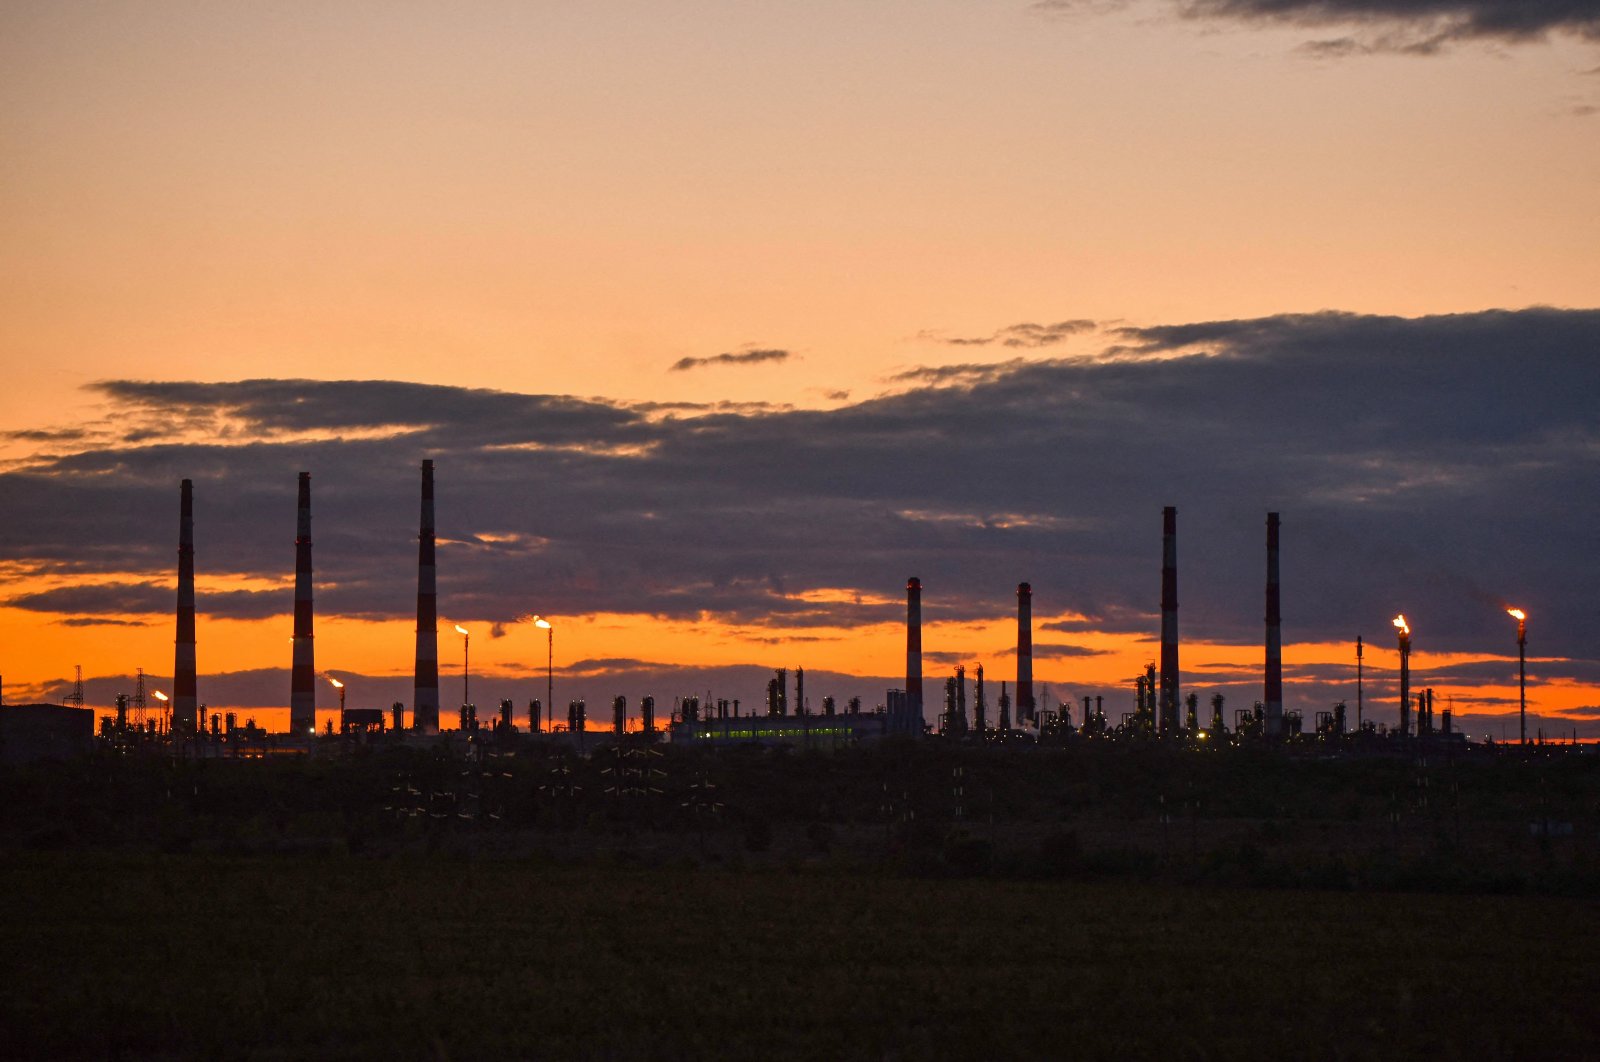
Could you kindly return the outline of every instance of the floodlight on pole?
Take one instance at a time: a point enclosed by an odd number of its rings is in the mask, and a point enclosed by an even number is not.
[[[1525,657],[1526,635],[1526,614],[1522,609],[1508,608],[1507,613],[1517,620],[1518,626],[1517,640],[1519,652],[1519,722],[1520,744],[1526,746],[1526,674]]]

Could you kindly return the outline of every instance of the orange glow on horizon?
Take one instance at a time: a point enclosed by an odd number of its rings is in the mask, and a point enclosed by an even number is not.
[[[736,688],[703,672],[732,667],[803,667],[814,675],[813,709],[825,694],[877,704],[882,685],[900,686],[904,659],[904,626],[898,619],[855,627],[783,628],[763,625],[720,623],[707,616],[668,619],[646,614],[597,613],[566,618],[554,670],[558,702],[582,696],[594,704],[609,697],[611,676],[631,672],[660,672],[658,718],[665,720],[671,695],[693,690],[703,696],[710,677],[713,693],[759,703],[760,690]],[[10,689],[44,692],[85,659],[90,676],[132,676],[135,664],[171,660],[170,624],[73,630],[38,623],[38,615],[0,608],[0,619],[27,619],[15,627],[33,642],[15,646],[33,662],[33,673],[10,672]],[[1157,653],[1153,632],[1044,631],[1049,622],[1081,623],[1083,617],[1068,611],[1036,617],[1034,679],[1041,698],[1048,686],[1051,704],[1081,697],[1080,691],[1125,691],[1131,704],[1132,680]],[[283,615],[251,620],[211,619],[199,623],[200,695],[210,711],[232,711],[278,731],[287,726],[288,707],[232,704],[207,692],[208,677],[262,669],[287,669],[290,662],[282,647]],[[971,681],[977,664],[984,664],[991,706],[998,697],[998,684],[1015,679],[1015,619],[1007,614],[984,619],[924,623],[925,672],[930,681],[963,663]],[[350,673],[393,680],[410,676],[415,627],[409,619],[371,621],[333,615],[319,617],[319,644]],[[496,700],[509,695],[520,704],[544,694],[547,630],[526,622],[506,625],[503,637],[481,639],[473,677]],[[1261,697],[1258,646],[1186,640],[1184,691],[1223,692],[1239,708]],[[1344,642],[1298,642],[1284,646],[1285,682],[1306,702],[1319,685],[1329,700],[1354,697],[1353,674],[1348,694],[1327,689],[1350,669]],[[1516,712],[1516,689],[1509,679],[1469,685],[1433,684],[1462,711],[1492,715]],[[1549,678],[1538,683],[1538,711],[1548,718],[1594,706],[1599,699],[1592,685]],[[1416,682],[1467,665],[1516,660],[1498,654],[1436,652],[1412,656]],[[1368,647],[1368,700],[1382,702],[1398,667],[1398,650]],[[330,693],[344,682],[329,675]],[[1561,657],[1536,662],[1560,667]],[[856,678],[823,679],[823,672]]]

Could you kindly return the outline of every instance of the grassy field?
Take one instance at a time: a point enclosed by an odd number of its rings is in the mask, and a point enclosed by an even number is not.
[[[865,1058],[1280,1057],[1582,1058],[1600,1054],[1600,903],[1576,899],[1294,892],[980,880],[930,880],[831,873],[551,867],[523,861],[78,853],[9,853],[0,868],[0,1036],[7,1057]]]

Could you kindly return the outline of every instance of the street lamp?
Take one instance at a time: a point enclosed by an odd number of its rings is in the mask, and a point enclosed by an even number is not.
[[[1519,702],[1520,744],[1526,746],[1526,678],[1525,657],[1526,635],[1526,614],[1522,609],[1510,608],[1507,613],[1518,621],[1517,641],[1519,649]]]
[[[342,735],[346,730],[345,707],[345,698],[346,694],[345,683],[330,675],[328,677],[329,681],[339,692],[339,711],[340,731]]]
[[[546,700],[547,722],[546,730],[553,730],[553,625],[541,616],[533,616],[534,626],[547,630],[547,695]]]
[[[463,636],[463,706],[470,703],[469,690],[469,650],[470,636],[468,630],[457,623],[455,630]]]

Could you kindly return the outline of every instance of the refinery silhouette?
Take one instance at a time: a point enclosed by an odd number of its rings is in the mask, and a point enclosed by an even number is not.
[[[454,728],[441,726],[434,461],[422,462],[412,703],[347,708],[345,683],[327,675],[339,698],[339,714],[318,733],[311,473],[298,475],[289,730],[272,734],[234,712],[210,712],[201,701],[196,626],[194,484],[181,481],[172,694],[146,690],[145,670],[137,669],[134,690],[117,695],[114,709],[101,717],[97,739],[124,747],[157,747],[183,757],[230,757],[275,752],[317,752],[330,738],[444,743],[524,733],[589,749],[607,736],[680,746],[744,744],[830,749],[890,739],[932,738],[981,745],[994,742],[1043,745],[1150,740],[1207,747],[1311,748],[1344,754],[1414,756],[1421,748],[1469,746],[1448,705],[1437,711],[1432,688],[1411,691],[1411,630],[1403,614],[1393,620],[1399,652],[1398,703],[1369,705],[1365,689],[1364,638],[1355,638],[1355,709],[1342,699],[1308,721],[1301,710],[1284,706],[1279,512],[1266,515],[1264,636],[1260,699],[1228,714],[1224,694],[1213,693],[1203,720],[1199,692],[1183,690],[1178,619],[1177,509],[1162,509],[1159,658],[1133,679],[1132,707],[1108,706],[1104,695],[1062,698],[1054,707],[1040,701],[1033,674],[1032,584],[1016,586],[1015,675],[1001,681],[992,720],[983,663],[975,663],[970,714],[966,665],[956,665],[933,704],[927,699],[922,646],[922,580],[906,580],[904,685],[885,690],[876,705],[824,695],[815,709],[806,695],[804,668],[784,669],[774,671],[761,705],[745,705],[741,699],[679,694],[660,712],[654,695],[643,696],[631,713],[625,696],[612,697],[609,728],[602,721],[593,735],[585,699],[570,699],[561,717],[554,702],[553,623],[541,616],[526,617],[546,631],[545,697],[528,701],[524,713],[509,699],[481,717],[470,696],[470,632],[461,625],[463,696]],[[28,746],[86,748],[94,726],[84,700],[81,669],[64,706],[30,705],[28,713],[9,713],[13,750]],[[1527,747],[1526,613],[1511,607],[1516,622],[1519,663],[1518,746]]]

